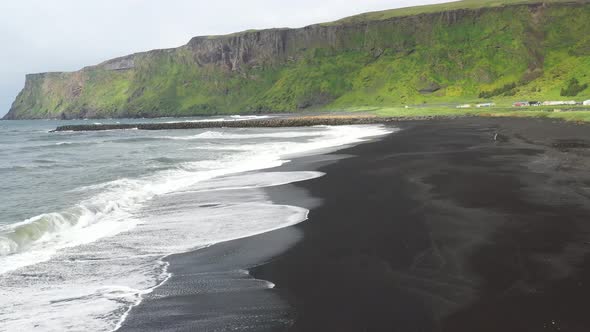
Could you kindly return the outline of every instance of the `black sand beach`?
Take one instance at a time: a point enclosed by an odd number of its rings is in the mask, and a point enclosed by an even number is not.
[[[532,119],[498,119],[467,118],[400,123],[401,131],[380,140],[340,151],[336,154],[299,159],[279,169],[322,170],[327,176],[293,185],[272,188],[268,191],[275,202],[311,208],[309,220],[293,227],[168,258],[173,277],[131,312],[121,331],[169,330],[178,331],[484,331],[589,331],[590,269],[590,132],[589,126]],[[272,290],[259,280],[267,280],[277,285]],[[240,271],[246,269],[259,281]],[[349,157],[335,161],[341,154]]]

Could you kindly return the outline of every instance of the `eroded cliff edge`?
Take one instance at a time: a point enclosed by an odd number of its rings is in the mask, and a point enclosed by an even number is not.
[[[559,96],[560,89],[573,77],[583,82],[590,80],[590,3],[570,2],[524,4],[487,8],[460,9],[377,20],[358,20],[315,25],[299,29],[274,29],[244,32],[225,36],[196,37],[180,48],[143,52],[111,60],[70,73],[47,73],[27,75],[25,86],[12,105],[5,119],[137,117],[180,116],[216,114],[294,111],[303,109],[414,104],[429,102],[443,103],[479,97],[482,92],[500,90],[505,86],[516,86],[498,94],[496,98],[534,98],[545,99]],[[580,97],[590,97],[589,91],[582,91]]]

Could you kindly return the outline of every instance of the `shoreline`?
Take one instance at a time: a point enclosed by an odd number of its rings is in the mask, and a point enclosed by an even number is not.
[[[289,296],[276,288],[272,281],[255,278],[250,270],[254,267],[269,261],[280,255],[301,240],[301,235],[297,225],[308,222],[308,218],[294,225],[266,231],[262,233],[213,244],[187,252],[168,255],[161,260],[168,265],[167,272],[171,276],[148,292],[138,304],[130,308],[129,315],[120,321],[116,331],[207,330],[226,329],[230,326],[241,331],[282,331],[292,325],[294,314],[284,297]],[[259,188],[269,196],[274,205],[290,205],[310,210],[321,205],[321,199],[309,195],[297,185],[308,180]],[[338,151],[351,146],[346,144],[330,153],[321,153],[292,157],[289,162],[277,167],[261,170],[265,172],[316,171],[326,165],[334,163],[349,156],[340,155]],[[218,290],[214,292],[230,299],[223,301],[223,307],[217,307],[218,299],[210,299],[209,291],[200,286],[194,286],[199,282],[190,276],[206,279],[214,278],[229,282],[228,290]],[[168,318],[168,311],[160,311],[164,307],[174,306],[178,312],[192,311],[196,306],[214,316],[229,316],[229,320],[218,321],[197,313],[175,318],[173,323]],[[266,316],[255,326],[244,327],[241,322],[231,321],[233,315],[241,315],[244,306],[255,306],[255,316]],[[369,144],[380,140],[383,136],[366,138],[364,142],[352,144],[352,146]],[[252,289],[252,283],[259,284]],[[385,136],[394,135],[394,131]]]
[[[293,115],[284,115],[270,114],[271,118],[228,121],[198,121],[155,123],[80,124],[59,126],[49,132],[94,131],[121,130],[146,130],[150,131],[159,130],[205,129],[226,128],[273,128],[304,127],[324,125],[334,126],[372,124],[389,124],[422,121],[450,120],[468,118],[499,119],[522,119],[556,121],[579,125],[584,125],[590,122],[590,111],[584,109],[567,111],[559,110],[547,110],[491,109],[465,110],[426,108],[417,112],[413,109],[390,108],[376,108],[371,111],[358,112],[338,112],[330,114],[317,113]]]
[[[160,288],[132,312],[120,331],[132,331],[150,327],[154,330],[190,330],[221,310],[228,316],[219,317],[218,324],[227,324],[227,318],[237,313],[258,318],[251,326],[232,321],[242,331],[374,330],[435,331],[532,331],[550,327],[564,331],[584,331],[590,322],[584,313],[584,299],[590,296],[590,287],[582,280],[590,274],[590,228],[583,221],[588,219],[590,138],[587,128],[569,123],[527,119],[466,118],[462,119],[403,123],[401,131],[377,140],[312,158],[302,158],[277,168],[281,170],[314,170],[326,172],[326,176],[303,182],[265,189],[276,204],[289,204],[310,209],[308,220],[291,227],[170,257],[171,289]],[[238,288],[218,295],[186,292],[186,285],[197,284],[204,274],[191,274],[196,268],[234,279],[227,271],[248,270],[254,278],[236,279],[238,283],[267,279],[275,288],[257,289]]]

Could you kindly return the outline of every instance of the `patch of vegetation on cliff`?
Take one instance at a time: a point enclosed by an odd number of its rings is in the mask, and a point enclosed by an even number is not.
[[[587,89],[588,88],[588,84],[587,83],[583,84],[579,84],[581,83],[575,78],[572,78],[568,83],[566,87],[561,89],[560,95],[563,96],[572,96],[570,97],[576,96],[581,92]]]
[[[513,96],[517,93],[516,92],[515,90],[517,86],[516,83],[511,83],[503,86],[499,88],[497,88],[491,91],[484,91],[479,94],[479,98],[486,98],[486,99],[502,95],[507,96]]]

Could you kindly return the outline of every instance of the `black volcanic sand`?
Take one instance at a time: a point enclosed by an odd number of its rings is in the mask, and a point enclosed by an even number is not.
[[[309,220],[293,227],[168,258],[174,276],[133,311],[122,330],[162,329],[175,330],[323,331],[590,331],[590,127],[546,120],[468,118],[399,124],[404,130],[378,141],[339,151],[351,157],[334,162],[322,160],[331,156],[300,159],[278,170],[319,168],[326,176],[297,184],[272,188],[267,191],[276,203],[311,207]],[[218,282],[232,280],[233,290],[200,293],[195,284],[213,281]],[[260,282],[247,275],[236,279],[236,269],[247,269],[257,278],[277,284],[273,290],[239,284]]]

